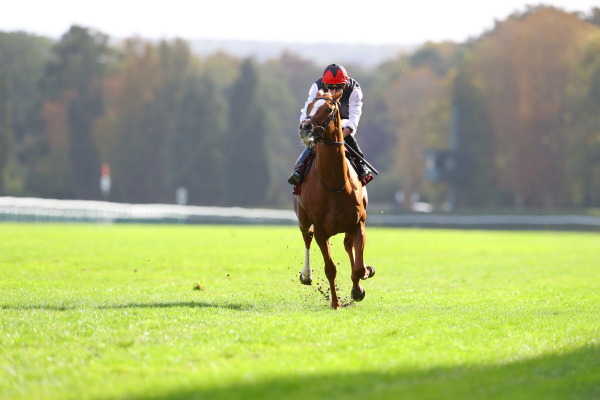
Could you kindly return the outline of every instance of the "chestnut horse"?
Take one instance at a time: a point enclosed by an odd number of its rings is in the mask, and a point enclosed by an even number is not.
[[[338,101],[341,93],[335,98],[329,93],[319,91],[316,97],[307,109],[307,119],[300,124],[299,133],[305,144],[314,144],[316,154],[312,167],[301,183],[300,194],[294,196],[293,203],[305,245],[305,262],[300,277],[301,283],[309,285],[313,282],[310,261],[310,247],[313,236],[320,248],[325,263],[325,273],[330,285],[331,299],[331,307],[337,310],[341,305],[337,294],[335,281],[337,272],[331,253],[329,239],[339,233],[345,233],[344,247],[349,256],[352,272],[351,276],[353,284],[351,296],[354,301],[361,301],[365,296],[365,291],[360,284],[360,280],[372,277],[375,272],[373,267],[365,266],[363,256],[366,238],[365,224],[366,220],[367,194],[354,170],[345,157],[345,152]]]

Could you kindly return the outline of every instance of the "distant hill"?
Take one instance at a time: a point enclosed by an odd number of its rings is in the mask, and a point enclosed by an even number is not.
[[[308,43],[286,43],[255,41],[198,39],[188,41],[193,52],[201,56],[206,56],[220,51],[240,58],[253,57],[260,62],[280,57],[284,52],[288,52],[304,59],[310,60],[319,65],[333,63],[342,63],[369,69],[377,66],[384,62],[397,58],[401,54],[415,50],[419,46],[413,45],[378,45],[360,44]]]

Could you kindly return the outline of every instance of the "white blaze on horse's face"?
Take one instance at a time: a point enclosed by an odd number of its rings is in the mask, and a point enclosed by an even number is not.
[[[309,117],[314,117],[318,109],[325,103],[326,103],[326,100],[322,99],[318,99],[313,105]]]

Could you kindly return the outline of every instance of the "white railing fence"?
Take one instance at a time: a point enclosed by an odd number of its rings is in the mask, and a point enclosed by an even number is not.
[[[292,209],[282,210],[255,208],[199,206],[188,206],[161,204],[130,204],[99,201],[63,200],[32,198],[0,197],[0,221],[9,222],[68,222],[113,223],[131,222],[148,223],[210,223],[225,224],[297,224],[297,219]],[[583,215],[461,215],[439,214],[392,214],[370,209],[367,223],[372,226],[421,227],[441,227],[471,229],[559,229],[582,230],[600,230],[600,217]]]
[[[131,222],[168,223],[248,223],[265,224],[296,223],[296,218],[292,210],[255,209],[231,207],[186,206],[162,204],[132,204],[97,201],[63,200],[32,198],[0,197],[0,221],[39,222],[83,222],[106,223]]]

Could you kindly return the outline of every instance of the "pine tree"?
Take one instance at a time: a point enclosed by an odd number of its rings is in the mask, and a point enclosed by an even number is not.
[[[74,192],[76,197],[82,199],[96,199],[100,197],[99,185],[100,163],[97,150],[91,136],[92,128],[95,121],[103,113],[103,102],[101,90],[102,82],[105,74],[110,52],[107,36],[99,33],[91,33],[88,29],[77,26],[73,26],[61,39],[54,48],[54,59],[48,63],[43,83],[48,99],[62,99],[66,101],[68,129],[69,133],[69,157],[71,174],[73,178]]]
[[[188,191],[189,204],[206,205],[214,205],[221,204],[223,200],[223,147],[221,143],[225,129],[225,106],[218,93],[214,84],[208,79],[189,78],[180,106],[177,108],[174,130],[168,140],[168,157],[170,186],[173,191],[179,187],[185,187]]]
[[[13,137],[13,133],[11,125],[11,96],[9,90],[9,81],[7,73],[0,72],[0,195],[5,194],[5,179],[10,160],[14,142]]]
[[[227,157],[224,161],[226,176],[226,200],[229,205],[259,206],[264,201],[268,184],[268,165],[265,147],[266,129],[265,112],[258,102],[258,74],[252,60],[248,59],[242,63],[240,76],[233,86],[231,92],[229,130],[224,145],[227,150]]]

